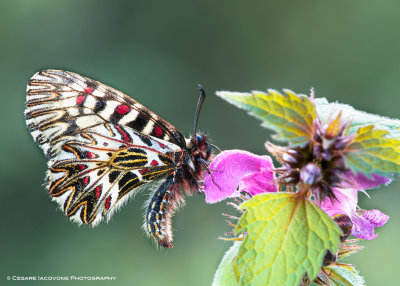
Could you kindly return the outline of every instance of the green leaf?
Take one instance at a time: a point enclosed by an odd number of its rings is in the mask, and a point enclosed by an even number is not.
[[[336,103],[330,103],[324,98],[316,98],[315,101],[317,112],[319,116],[323,122],[327,122],[329,117],[331,118],[335,118],[335,115],[340,111],[342,111],[342,118],[350,122],[350,128],[348,134],[352,134],[357,132],[358,128],[370,125],[375,125],[375,128],[378,129],[390,131],[390,137],[400,137],[400,120],[396,119],[393,119],[374,114],[372,114],[354,109],[352,106],[346,104]]]
[[[213,281],[212,286],[236,286],[237,284],[235,278],[235,277],[232,266],[232,262],[234,258],[237,254],[239,250],[239,248],[242,242],[240,241],[236,241],[226,253],[222,259],[214,276],[214,280]]]
[[[328,249],[335,254],[339,246],[339,236],[343,233],[331,218],[313,202],[295,194],[281,193],[269,193],[255,196],[240,207],[247,210],[242,216],[236,228],[236,234],[246,232],[245,238],[233,263],[236,279],[239,285],[298,285],[306,272],[312,281],[317,275],[321,267],[323,259]]]
[[[275,139],[283,141],[288,141],[293,145],[301,145],[307,142],[312,138],[313,130],[313,121],[316,115],[315,106],[307,96],[303,95],[297,95],[293,92],[289,90],[284,90],[285,96],[274,90],[268,90],[268,93],[257,91],[250,93],[245,93],[221,91],[217,92],[217,95],[240,108],[247,110],[250,114],[262,120],[264,127],[271,129],[277,132]]]
[[[400,173],[400,140],[397,138],[388,138],[389,131],[374,129],[374,125],[369,125],[371,126],[360,127],[355,135],[355,137],[350,145],[345,150],[346,165],[351,168],[354,173],[361,172],[368,175],[372,173],[384,175],[395,173]]]
[[[328,282],[326,278],[329,278],[329,284],[320,284],[315,281],[310,284],[312,286],[320,285],[343,286],[364,286],[365,284],[364,278],[360,275],[353,265],[343,264],[337,263],[324,267],[325,273],[327,273],[327,276],[320,275],[320,277],[324,282]]]

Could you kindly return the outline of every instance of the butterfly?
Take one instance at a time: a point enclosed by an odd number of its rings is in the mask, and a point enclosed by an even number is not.
[[[120,208],[129,198],[140,190],[149,187],[153,190],[151,194],[145,216],[144,230],[162,247],[172,247],[171,217],[184,200],[183,195],[200,191],[200,183],[203,173],[203,167],[206,167],[212,156],[211,144],[207,140],[207,134],[196,134],[198,116],[205,98],[205,91],[200,87],[201,95],[198,102],[195,118],[195,133],[187,140],[178,129],[142,105],[123,93],[101,83],[68,71],[54,70],[45,70],[35,74],[28,83],[25,116],[27,126],[35,140],[49,159],[46,177],[46,187],[54,201],[58,203],[66,215],[76,222],[96,226],[104,219],[108,221],[114,212]]]

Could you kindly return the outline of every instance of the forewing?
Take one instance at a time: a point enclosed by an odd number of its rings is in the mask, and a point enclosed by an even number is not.
[[[49,157],[55,157],[59,154],[62,145],[88,129],[108,123],[129,128],[145,135],[149,135],[177,145],[182,148],[185,144],[185,140],[181,133],[172,125],[134,100],[119,91],[98,82],[71,72],[56,70],[45,70],[35,74],[31,79],[27,87],[27,97],[25,114],[27,125],[31,132],[34,139]]]
[[[77,134],[70,140],[62,145],[59,156],[50,160],[47,181],[47,186],[51,195],[60,205],[66,215],[79,222],[96,225],[105,217],[109,217],[116,210],[139,188],[158,180],[162,180],[174,173],[180,161],[182,150],[176,145],[163,140],[141,134],[127,127],[111,124],[104,124],[89,128]]]

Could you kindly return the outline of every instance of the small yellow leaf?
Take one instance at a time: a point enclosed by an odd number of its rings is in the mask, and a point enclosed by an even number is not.
[[[289,90],[284,90],[285,94],[282,94],[274,90],[268,90],[268,93],[257,91],[250,93],[245,93],[221,91],[217,92],[217,95],[240,108],[247,110],[252,115],[262,120],[264,127],[277,131],[276,140],[288,141],[293,145],[301,145],[311,140],[313,135],[313,122],[316,116],[315,106],[311,100],[306,95],[298,95]]]

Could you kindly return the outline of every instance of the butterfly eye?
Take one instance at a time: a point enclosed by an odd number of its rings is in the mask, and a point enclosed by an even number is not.
[[[193,143],[200,144],[198,143],[202,142],[203,139],[201,135],[195,135],[194,140],[195,138],[195,142]]]

